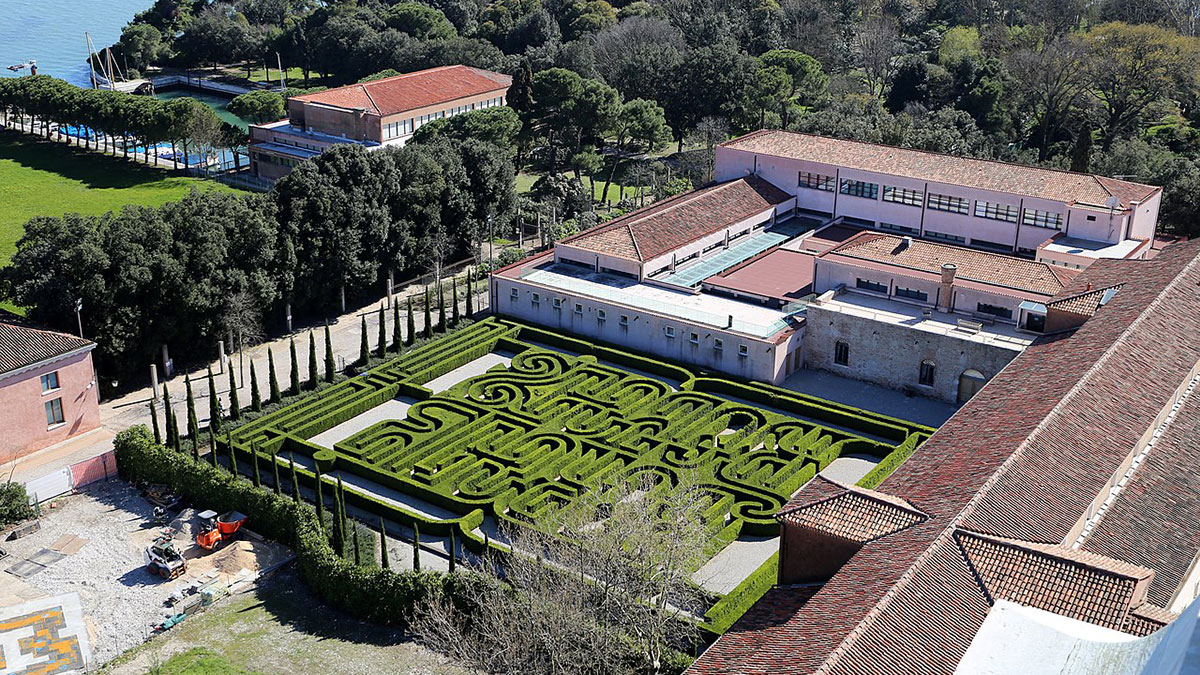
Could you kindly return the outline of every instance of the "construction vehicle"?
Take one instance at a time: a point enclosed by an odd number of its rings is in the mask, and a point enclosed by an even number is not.
[[[155,574],[166,580],[177,578],[186,572],[187,565],[185,560],[175,547],[172,532],[164,531],[146,550],[148,560],[147,569],[151,574]]]
[[[238,532],[247,519],[245,515],[235,511],[227,512],[219,516],[213,510],[207,510],[196,515],[202,520],[203,525],[200,531],[196,536],[196,543],[202,548],[209,551],[215,550],[226,542],[236,538]]]

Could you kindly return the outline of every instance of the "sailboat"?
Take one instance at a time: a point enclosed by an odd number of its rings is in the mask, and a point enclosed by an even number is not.
[[[29,69],[36,75],[37,61],[32,59],[26,62],[7,66],[7,69],[14,72]]]

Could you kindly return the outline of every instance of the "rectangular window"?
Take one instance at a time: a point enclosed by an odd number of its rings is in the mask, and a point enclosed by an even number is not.
[[[48,392],[59,389],[60,386],[57,371],[55,371],[42,376],[41,377],[42,392]]]
[[[694,333],[690,333],[689,342],[694,345],[699,345],[699,338],[698,334],[693,332]]]
[[[855,180],[844,179],[841,181],[840,192],[843,194],[870,199],[876,199],[878,192],[878,185],[873,183]]]
[[[675,336],[675,328],[671,326],[664,326],[664,333],[668,339],[673,339]]]
[[[723,351],[723,339],[717,337],[714,341],[714,351],[720,352]]]
[[[1010,205],[994,203],[980,200],[975,201],[974,216],[979,217],[1003,221],[1005,222],[1016,223],[1018,219],[1018,207]]]
[[[964,237],[926,230],[924,236],[932,239],[936,239],[956,243],[966,243],[966,238]]]
[[[919,230],[915,228],[891,223],[881,222],[879,224],[879,228],[885,230],[908,234],[918,234]]]
[[[974,238],[972,238],[970,242],[971,246],[1008,253],[1012,251],[1012,247],[1006,244]]]
[[[1031,209],[1025,209],[1023,213],[1022,224],[1030,226],[1042,227],[1052,229],[1061,229],[1062,223],[1062,215],[1058,213]]]
[[[536,292],[532,293],[531,302],[533,306],[540,306],[540,294]]]
[[[620,315],[619,321],[619,325],[624,328],[628,328],[629,323],[629,319],[628,315]]]
[[[977,312],[1007,319],[1012,319],[1012,310],[1008,308],[993,305],[986,303],[977,303]]]
[[[934,363],[930,361],[922,361],[920,365],[919,374],[919,384],[925,386],[934,386],[936,368]]]
[[[516,288],[512,288],[510,291],[510,300],[517,300],[519,297],[519,290]]]
[[[963,198],[933,193],[929,193],[927,205],[929,209],[949,212],[963,214],[969,213],[969,200]]]
[[[890,186],[884,186],[882,199],[884,201],[914,206],[921,206],[924,196],[923,191]]]
[[[743,358],[748,357],[749,351],[747,345],[741,344],[738,348],[738,355]]]
[[[928,299],[928,295],[926,292],[915,289],[896,287],[894,291],[894,296],[926,302]]]
[[[606,310],[600,309],[597,312],[597,318],[598,322],[604,322],[606,319]]]
[[[574,308],[574,314],[581,316],[583,315],[583,306],[579,303],[575,303]]]
[[[559,298],[552,298],[552,305],[553,309],[557,310],[561,310],[562,306],[562,300]]]
[[[860,278],[856,278],[856,285],[857,288],[874,292],[887,294],[888,290],[888,285]]]
[[[835,344],[835,351],[834,358],[835,364],[844,366],[848,365],[849,351],[848,343],[843,340],[838,340]]]
[[[53,426],[64,423],[65,419],[63,413],[62,398],[57,398],[45,403],[45,407],[47,422],[47,426]]]
[[[814,173],[799,171],[798,187],[833,192],[835,187],[835,177]]]

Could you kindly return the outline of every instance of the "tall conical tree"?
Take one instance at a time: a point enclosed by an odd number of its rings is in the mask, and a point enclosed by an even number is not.
[[[392,349],[398,353],[402,350],[402,335],[399,303],[394,298],[392,306],[393,310],[392,324]]]
[[[385,306],[381,303],[378,313],[378,339],[377,352],[380,359],[385,358],[386,354],[387,341],[386,322],[386,317]]]
[[[289,339],[290,365],[290,384],[289,395],[298,395],[301,390],[301,385],[296,347],[294,337]]]
[[[318,467],[314,472],[316,480],[316,490],[315,503],[317,519],[320,529],[324,532],[324,511],[325,513],[323,498],[323,482],[322,475]]]
[[[360,353],[359,360],[360,364],[365,366],[369,363],[370,355],[367,326],[366,319],[364,314],[361,319]]]
[[[208,429],[209,443],[209,452],[208,454],[210,462],[214,468],[217,466],[217,460],[216,456],[217,448],[217,442],[215,433],[211,425]]]
[[[156,445],[162,445],[163,442],[159,424],[155,401],[151,400],[149,404],[151,415],[152,426],[154,441]]]
[[[380,516],[380,549],[381,565],[382,569],[390,569],[389,555],[388,553],[386,527],[384,519]]]
[[[342,529],[342,538],[344,545],[348,547],[349,543],[348,512],[345,497],[344,483],[339,473],[337,480],[337,488],[340,517],[339,523]]]
[[[193,455],[196,459],[200,456],[198,454],[199,432],[198,419],[195,408],[195,403],[192,388],[190,383],[190,379],[185,377],[187,417],[188,435],[192,443]]]
[[[331,544],[337,555],[344,558],[345,554],[344,523],[340,498],[340,490],[335,487],[333,516],[331,526]]]
[[[174,449],[178,451],[180,448],[178,423],[175,412],[171,403],[171,399],[165,382],[163,386],[164,412],[165,417],[164,421],[166,434],[165,437],[166,442]]]
[[[456,567],[456,538],[455,531],[452,527],[450,531],[449,542],[449,566],[448,570],[452,575],[455,571]]]
[[[310,328],[309,336],[308,373],[308,380],[307,385],[309,389],[316,389],[319,381],[318,363],[314,332]]]
[[[354,561],[356,565],[361,565],[362,563],[360,548],[360,534],[358,526],[357,528],[357,523],[352,521],[350,525],[353,532]]]
[[[451,325],[454,326],[458,325],[460,321],[459,305],[458,284],[457,280],[451,277],[452,289],[451,316]]]
[[[293,501],[297,503],[301,502],[301,495],[296,466],[293,454],[289,452],[289,460],[291,479]]]
[[[232,367],[229,370],[230,400],[230,414],[229,416],[231,420],[240,420],[241,414],[240,403],[237,388],[237,384],[234,375]]]
[[[252,444],[250,449],[253,468],[253,480],[255,487],[262,487],[261,479],[259,456],[259,452],[257,444]]]
[[[211,365],[207,370],[207,380],[209,391],[209,426],[219,431],[221,427],[222,415],[221,405],[219,395],[217,391]]]
[[[276,495],[282,495],[282,487],[280,479],[280,475],[278,465],[278,455],[277,451],[272,453],[272,462],[274,491]]]
[[[229,468],[232,475],[237,479],[239,472],[237,461],[236,450],[232,437],[232,430],[227,431],[227,443],[230,461]]]
[[[273,356],[273,350],[268,347],[269,392],[270,396],[269,401],[273,403],[279,402],[281,398],[281,394]]]
[[[445,304],[444,285],[439,281],[437,286],[438,304],[438,324],[437,328],[438,332],[445,332],[447,329],[447,316]]]
[[[336,371],[336,367],[330,334],[329,324],[326,322],[324,328],[324,334],[325,354],[324,358],[325,364],[325,382],[334,382]]]
[[[426,286],[424,293],[424,322],[425,322],[423,334],[426,339],[430,339],[432,336],[432,330],[431,299],[428,286]]]
[[[414,538],[412,546],[413,560],[413,570],[419,572],[421,569],[420,556],[420,534],[419,521],[414,521]]]
[[[255,412],[262,412],[262,402],[256,370],[253,361],[251,361],[250,368],[251,404],[251,409]]]
[[[468,268],[466,278],[466,288],[465,311],[466,318],[472,318],[474,314],[473,300],[474,296],[472,288],[473,269]]]
[[[407,299],[406,339],[405,344],[411,346],[416,338],[415,319],[412,301],[412,297],[410,295]]]

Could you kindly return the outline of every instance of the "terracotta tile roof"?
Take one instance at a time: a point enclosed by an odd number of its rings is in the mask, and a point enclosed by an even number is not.
[[[23,317],[0,310],[0,375],[42,362],[77,350],[95,348],[95,343],[75,336],[38,327]]]
[[[1116,197],[1123,208],[1135,201],[1144,201],[1162,188],[1087,174],[1082,174],[991,160],[976,159],[780,130],[760,130],[721,144],[726,148],[771,155],[964,187],[1046,199],[1070,204],[1078,203],[1104,207],[1108,199]]]
[[[1187,577],[1200,545],[1200,466],[1200,391],[1193,391],[1168,427],[1083,543],[1085,550],[1152,567],[1158,572],[1149,587],[1148,600],[1160,606],[1169,606]]]
[[[1074,332],[1041,337],[992,379],[984,391],[964,406],[878,488],[918,506],[930,519],[866,544],[782,626],[776,619],[769,630],[735,627],[697,660],[691,671],[704,674],[753,672],[888,675],[952,673],[991,607],[954,535],[960,530],[1057,545],[1063,541],[1200,359],[1200,331],[1195,330],[1200,307],[1200,244],[1186,243],[1167,248],[1154,260],[1099,261],[1096,277],[1088,268],[1075,284],[1097,283],[1122,265],[1126,284],[1105,307]],[[757,651],[742,649],[743,661],[734,662],[723,655],[726,644],[756,645]],[[753,615],[743,625],[755,626]]]
[[[852,541],[864,543],[886,536],[925,520],[926,516],[906,502],[887,495],[856,487],[843,488],[841,493],[817,502],[781,511],[778,518],[789,524],[800,525],[819,530]]]
[[[1092,290],[1062,298],[1052,300],[1046,303],[1047,309],[1052,308],[1062,311],[1085,316],[1092,316],[1103,304],[1110,291],[1114,292],[1121,287],[1121,283],[1111,287]]]
[[[511,84],[511,76],[462,65],[451,65],[413,72],[364,83],[348,85],[292,98],[296,100],[342,108],[365,110],[384,117],[402,112],[454,101],[458,99],[506,90]]]
[[[714,184],[662,201],[563,239],[561,243],[635,261],[649,261],[704,236],[714,233],[789,200],[792,196],[759,177],[754,175],[726,182]]]
[[[1062,291],[1068,281],[1077,275],[1077,271],[1016,257],[916,239],[904,246],[904,237],[882,233],[866,231],[821,254],[822,258],[839,256],[888,264],[937,275],[944,263],[952,263],[958,266],[955,277],[978,282],[1052,297]]]
[[[1145,603],[1139,607],[1131,610],[1125,624],[1121,629],[1124,632],[1140,636],[1145,636],[1172,622],[1179,615],[1149,603]]]

